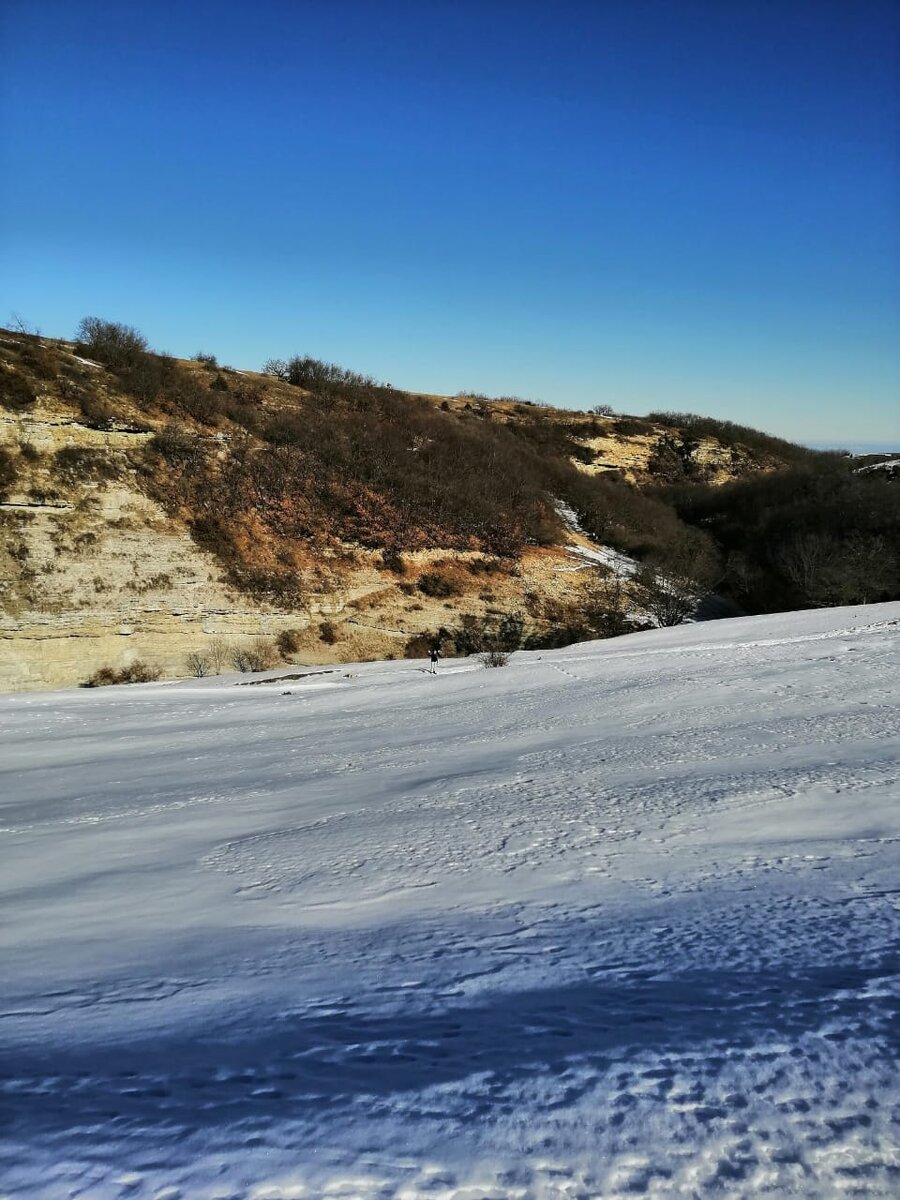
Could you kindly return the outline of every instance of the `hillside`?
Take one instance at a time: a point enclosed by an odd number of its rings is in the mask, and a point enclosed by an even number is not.
[[[8,782],[0,801],[9,854],[0,882],[3,963],[0,1193],[22,1200],[58,1200],[60,1196],[268,1200],[351,1196],[359,1200],[560,1200],[579,1198],[896,1197],[898,918],[900,604],[700,623],[555,651],[519,652],[502,671],[459,660],[432,679],[417,662],[381,662],[244,687],[241,677],[0,698],[0,753]]]
[[[835,460],[726,423],[661,412],[648,419],[555,409],[509,398],[417,396],[308,358],[270,362],[264,374],[220,367],[209,354],[188,362],[153,354],[136,331],[107,322],[85,321],[77,344],[3,330],[0,345],[0,687],[15,689],[84,682],[99,670],[184,676],[192,661],[199,672],[285,661],[320,663],[420,653],[434,640],[450,655],[499,638],[510,644],[553,645],[655,623],[660,615],[574,550],[607,547],[643,564],[664,590],[689,592],[691,607],[713,588],[728,599],[722,611],[889,598],[898,593],[896,500],[874,529],[852,526],[854,558],[835,584],[822,564],[798,582],[778,562],[756,562],[724,500],[733,486],[775,476],[853,479],[867,514],[886,477],[856,478]],[[766,494],[754,497],[754,518],[767,512]],[[776,504],[778,517],[794,503],[794,493]],[[825,548],[829,565],[842,560],[833,545]]]

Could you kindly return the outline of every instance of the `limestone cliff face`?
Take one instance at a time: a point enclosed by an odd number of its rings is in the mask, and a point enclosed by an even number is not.
[[[0,545],[0,688],[18,689],[79,683],[100,666],[124,667],[139,659],[149,661],[166,675],[185,674],[185,656],[215,635],[241,641],[286,627],[286,615],[265,610],[222,584],[219,564],[194,544],[189,535],[136,487],[122,452],[152,435],[145,432],[102,431],[88,428],[44,403],[27,416],[2,415],[0,442],[18,456],[17,482],[0,506],[4,537]],[[100,451],[113,479],[76,479],[51,467],[59,450]]]
[[[739,447],[723,445],[711,437],[691,439],[682,437],[663,427],[651,427],[645,432],[626,434],[616,433],[610,420],[610,431],[593,438],[583,439],[581,443],[591,456],[589,461],[572,459],[575,468],[589,475],[615,475],[634,485],[675,481],[684,479],[716,485],[726,483],[750,473],[777,464],[764,462]]]
[[[231,652],[265,641],[273,648],[281,632],[292,630],[293,659],[310,664],[402,655],[409,636],[450,622],[462,601],[467,612],[485,616],[499,607],[522,607],[533,594],[560,599],[571,593],[573,564],[563,547],[527,555],[516,572],[483,582],[462,580],[469,593],[447,600],[410,592],[378,568],[379,555],[354,550],[325,593],[311,594],[303,608],[289,611],[255,601],[226,584],[219,560],[197,546],[186,529],[141,490],[127,453],[153,434],[141,431],[91,429],[43,398],[28,415],[0,415],[0,445],[17,459],[17,479],[0,506],[0,691],[80,685],[102,666],[119,670],[141,660],[168,678],[189,674],[188,656],[195,652],[210,658],[210,669],[231,670]],[[411,569],[419,571],[480,558],[479,554],[422,551],[405,556]],[[87,451],[68,473],[57,466],[59,451]]]

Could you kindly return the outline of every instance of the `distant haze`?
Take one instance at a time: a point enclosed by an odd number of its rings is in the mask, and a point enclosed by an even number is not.
[[[801,444],[817,450],[846,450],[853,454],[900,454],[900,437],[892,442],[845,442],[837,443],[833,441],[824,442],[804,440]]]

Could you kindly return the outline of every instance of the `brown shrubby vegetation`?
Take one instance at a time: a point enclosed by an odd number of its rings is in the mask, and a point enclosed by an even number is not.
[[[26,411],[33,407],[37,400],[36,392],[25,376],[15,369],[0,369],[0,406],[17,412]]]
[[[334,645],[339,639],[339,633],[337,628],[333,622],[327,620],[320,623],[318,630],[320,640],[327,645]]]
[[[244,651],[250,670],[254,672],[268,670],[278,665],[279,661],[279,655],[277,647],[271,638],[259,637],[254,639]]]
[[[399,391],[357,372],[301,355],[266,362],[267,380],[246,378],[201,352],[190,365],[151,352],[144,336],[128,325],[88,317],[79,325],[77,351],[106,369],[80,368],[58,349],[35,336],[17,334],[0,370],[0,403],[26,412],[46,385],[97,429],[146,424],[159,430],[147,445],[114,456],[108,450],[56,455],[51,468],[62,483],[109,477],[103,460],[120,469],[137,466],[143,488],[189,528],[196,541],[219,558],[231,584],[270,603],[295,608],[329,586],[315,578],[315,565],[330,561],[339,576],[349,545],[381,552],[375,563],[398,578],[391,586],[449,601],[470,591],[494,595],[477,576],[514,569],[524,549],[560,541],[559,500],[571,505],[588,534],[643,563],[631,592],[649,621],[670,621],[712,589],[746,612],[887,598],[900,595],[900,491],[883,472],[874,478],[855,476],[848,461],[815,453],[745,427],[692,414],[653,412],[645,420],[606,412],[549,414],[518,397],[491,400],[477,392],[443,404]],[[581,594],[571,608],[530,612],[527,640],[603,636],[629,627],[621,603]],[[610,474],[586,474],[572,464],[595,459],[587,440],[609,434],[656,439],[648,471],[654,486],[635,487]],[[696,452],[703,438],[715,438],[736,469],[755,473],[724,487],[706,486]],[[431,565],[417,579],[412,552],[430,550],[479,552],[466,563]],[[57,495],[41,481],[30,484],[35,498]]]
[[[84,423],[89,427],[102,430],[108,430],[113,427],[115,420],[115,410],[109,401],[90,392],[86,392],[78,395],[77,401]]]
[[[0,500],[4,500],[14,486],[18,475],[17,463],[13,454],[5,448],[0,447]]]
[[[159,669],[141,660],[137,660],[128,666],[118,669],[107,666],[100,668],[86,681],[80,686],[88,688],[113,685],[152,682],[158,680],[161,673]]]
[[[62,448],[54,454],[51,469],[54,475],[69,484],[91,480],[96,481],[109,481],[117,478],[120,472],[118,463],[108,452],[98,449],[71,446]]]
[[[279,652],[283,658],[287,659],[291,656],[299,652],[302,644],[300,631],[296,629],[287,629],[280,632],[277,638],[276,642]]]

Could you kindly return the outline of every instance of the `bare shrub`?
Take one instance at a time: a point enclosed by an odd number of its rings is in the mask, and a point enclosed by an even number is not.
[[[88,350],[94,358],[112,367],[132,362],[137,358],[146,354],[148,347],[146,339],[133,328],[120,323],[107,321],[94,317],[86,317],[79,324],[76,334],[77,343]]]
[[[629,593],[625,579],[614,570],[603,573],[598,572],[587,590],[583,606],[583,613],[592,633],[602,638],[620,636],[633,630],[634,625],[629,616]]]
[[[250,670],[256,672],[270,669],[278,665],[279,657],[275,644],[270,638],[260,637],[255,639],[244,652]]]
[[[248,653],[243,647],[237,646],[233,646],[230,652],[231,663],[235,670],[244,673],[252,670]]]
[[[17,411],[29,409],[35,404],[37,397],[32,387],[23,376],[14,371],[0,370],[0,406]]]
[[[277,640],[277,646],[279,651],[283,658],[287,658],[299,652],[301,645],[301,634],[299,630],[295,629],[285,629],[279,634]]]
[[[114,668],[108,667],[103,667],[96,670],[92,676],[86,681],[81,684],[82,687],[89,688],[112,685],[118,683],[118,673]]]
[[[204,654],[198,651],[192,651],[187,654],[186,659],[186,663],[189,673],[196,678],[202,678],[210,675],[210,665],[208,660]]]
[[[55,476],[59,477],[72,484],[89,480],[109,481],[117,478],[120,472],[116,463],[107,452],[89,447],[66,446],[57,451],[54,456],[51,468]]]
[[[12,454],[4,448],[0,448],[0,499],[3,499],[12,489],[17,479],[17,464]]]
[[[417,584],[419,590],[424,594],[433,598],[445,598],[462,594],[463,589],[458,579],[454,577],[454,572],[445,569],[422,573]]]
[[[500,652],[508,655],[523,645],[525,620],[521,612],[506,612],[483,617],[472,614],[463,614],[459,626],[447,633],[456,653],[465,656],[481,652],[485,653]]]
[[[721,569],[715,549],[709,537],[697,530],[686,529],[673,539],[666,547],[651,554],[635,576],[633,592],[639,607],[661,627],[675,626],[681,623],[696,610],[699,602],[721,576]]]
[[[502,573],[504,569],[503,563],[498,559],[481,557],[472,559],[465,564],[467,569],[472,575]]]
[[[338,632],[336,627],[331,621],[323,621],[319,627],[319,636],[321,641],[327,645],[334,645],[338,640]]]
[[[88,427],[100,430],[108,430],[113,427],[115,420],[115,412],[109,403],[101,397],[88,393],[79,397],[78,402],[83,420]]]
[[[287,381],[289,373],[287,362],[283,359],[271,358],[264,363],[262,369],[263,373],[283,381]]]
[[[202,443],[197,436],[174,423],[166,426],[154,435],[148,443],[148,448],[151,453],[160,456],[173,466],[196,470],[203,457]]]
[[[404,575],[406,570],[406,565],[401,553],[394,547],[388,547],[382,553],[382,564],[383,568],[397,575]]]
[[[158,680],[161,673],[159,669],[141,660],[136,660],[128,666],[118,669],[107,666],[100,668],[85,682],[80,686],[88,688],[121,684],[146,683]]]
[[[152,682],[158,680],[161,673],[160,669],[140,660],[134,662],[119,672],[119,683],[139,683]]]
[[[33,339],[21,348],[18,361],[39,378],[47,381],[55,379],[59,364],[57,355],[53,348]]]
[[[896,573],[897,551],[882,535],[865,536],[856,531],[844,536],[832,533],[806,531],[793,534],[776,547],[773,554],[776,566],[791,583],[805,604],[814,607],[871,602],[890,590],[892,575]]]
[[[498,668],[508,664],[510,657],[510,653],[498,648],[494,648],[486,651],[479,655],[479,659],[483,666],[487,668]]]
[[[231,652],[227,642],[221,638],[212,638],[205,649],[205,656],[209,664],[211,674],[220,674],[229,660]]]

